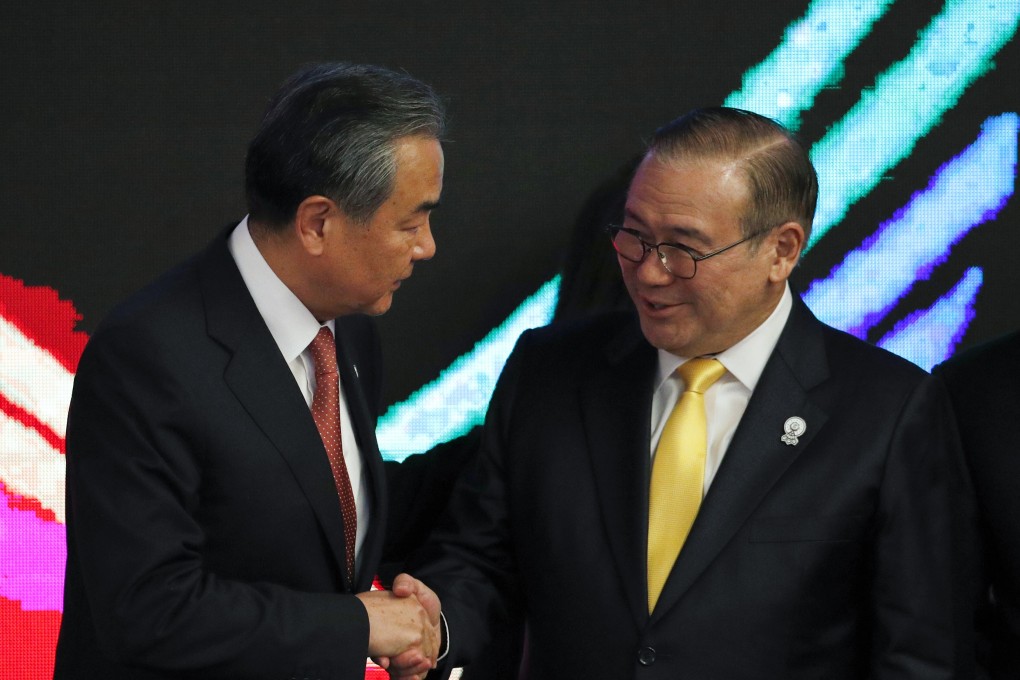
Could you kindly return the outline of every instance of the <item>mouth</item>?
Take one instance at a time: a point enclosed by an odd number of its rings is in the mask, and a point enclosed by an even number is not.
[[[641,298],[641,306],[643,311],[653,314],[657,314],[667,313],[676,308],[680,307],[684,303],[678,303],[658,301],[649,300],[645,298]]]

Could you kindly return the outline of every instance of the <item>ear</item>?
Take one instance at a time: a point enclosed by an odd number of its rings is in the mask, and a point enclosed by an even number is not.
[[[311,255],[319,255],[324,251],[326,237],[332,227],[331,223],[342,217],[342,213],[334,201],[321,195],[314,195],[305,198],[298,206],[295,213],[293,228],[299,242],[305,251]]]
[[[803,228],[798,222],[787,222],[776,228],[773,235],[775,246],[775,256],[769,274],[769,279],[774,283],[785,282],[792,272],[798,261],[805,242],[805,236]]]

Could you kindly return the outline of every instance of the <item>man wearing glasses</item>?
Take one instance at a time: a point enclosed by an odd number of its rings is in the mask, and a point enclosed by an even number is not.
[[[944,430],[945,395],[918,367],[818,322],[786,283],[809,236],[819,184],[802,144],[775,122],[749,112],[719,108],[693,111],[657,131],[630,187],[622,224],[610,233],[635,311],[526,333],[506,366],[489,411],[480,454],[453,497],[449,528],[438,534],[416,575],[440,594],[449,628],[450,657],[465,663],[483,646],[488,619],[520,613],[528,627],[522,678],[659,678],[766,679],[915,678],[927,680],[955,677],[952,548],[956,449]]]

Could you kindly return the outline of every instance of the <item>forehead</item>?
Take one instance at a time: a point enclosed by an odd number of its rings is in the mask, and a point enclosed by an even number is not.
[[[640,163],[628,192],[625,210],[627,218],[650,229],[667,231],[690,232],[694,235],[714,236],[713,232],[732,226],[738,226],[744,212],[749,194],[746,178],[738,162],[730,160],[707,159],[676,161],[664,160],[650,154]]]
[[[435,138],[423,136],[398,137],[394,142],[394,159],[396,163],[396,169],[397,181],[441,183],[444,169],[444,154],[440,142]]]

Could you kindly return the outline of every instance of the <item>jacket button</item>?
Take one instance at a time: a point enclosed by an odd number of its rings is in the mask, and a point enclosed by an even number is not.
[[[656,656],[655,650],[650,647],[644,647],[638,650],[638,660],[641,665],[646,666],[650,666],[655,662]]]

